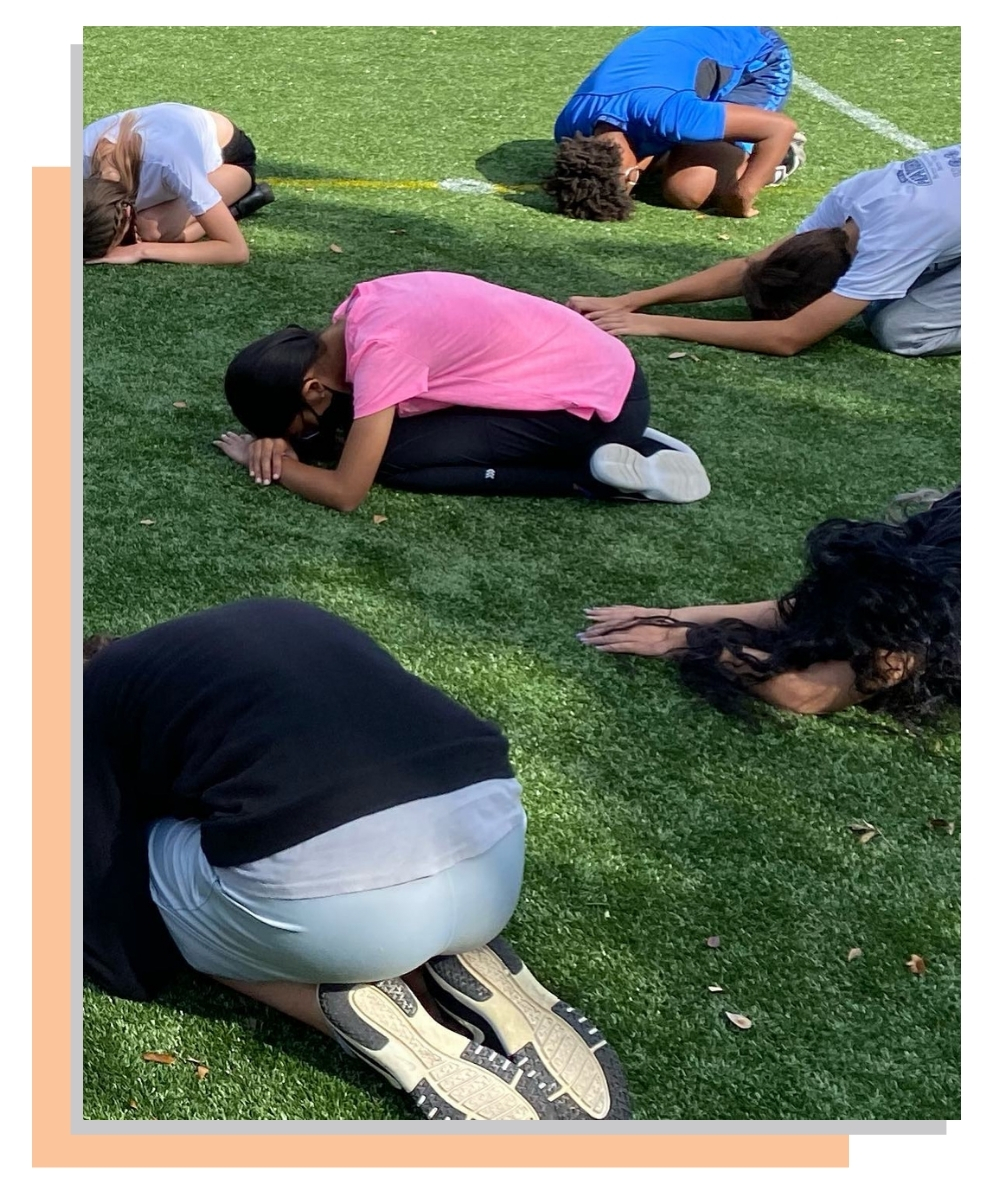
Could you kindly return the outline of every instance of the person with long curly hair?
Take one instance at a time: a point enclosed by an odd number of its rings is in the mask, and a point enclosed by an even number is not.
[[[83,965],[89,980],[113,995],[139,1001],[152,1000],[186,967],[292,1017],[332,1038],[412,1098],[417,1114],[432,1120],[611,1120],[630,1117],[629,1090],[619,1058],[590,1021],[546,989],[500,935],[518,903],[524,867],[526,818],[503,732],[404,668],[361,631],[322,609],[291,599],[259,598],[193,612],[120,639],[97,635],[86,641],[83,680]]]
[[[879,348],[906,357],[957,354],[961,348],[961,145],[957,144],[856,174],[837,185],[793,233],[749,255],[726,259],[702,271],[659,286],[612,297],[572,296],[569,306],[615,336],[655,336],[781,356],[796,355],[860,316]],[[745,301],[751,320],[713,319],[641,313],[637,310],[653,305],[684,304],[739,297]]]
[[[798,713],[832,713],[856,704],[884,709],[907,721],[924,719],[947,705],[960,705],[961,493],[959,487],[945,495],[926,491],[899,498],[886,519],[861,521],[836,518],[822,522],[806,536],[806,571],[798,583],[776,601],[661,609],[620,606],[587,609],[590,627],[576,636],[586,645],[603,652],[668,658],[678,662],[682,680],[724,712],[748,711],[748,702],[755,699]]]
[[[582,83],[557,118],[554,133],[558,146],[553,170],[542,186],[555,199],[557,211],[572,218],[607,221],[628,219],[634,207],[633,190],[643,175],[656,175],[663,204],[682,209],[709,207],[728,217],[755,217],[754,200],[761,188],[779,183],[804,162],[803,139],[793,119],[781,112],[791,87],[792,67],[789,49],[778,33],[766,27],[692,27],[643,28],[613,49]]]
[[[107,116],[88,124],[83,133],[83,255],[86,262],[129,266],[142,261],[205,264],[236,264],[246,262],[250,253],[237,223],[275,199],[270,186],[256,181],[256,150],[250,138],[225,115],[181,103],[159,103]]]

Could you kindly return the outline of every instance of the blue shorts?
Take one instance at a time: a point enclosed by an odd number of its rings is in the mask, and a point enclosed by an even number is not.
[[[784,106],[791,88],[793,74],[791,54],[787,45],[775,35],[776,40],[763,58],[748,65],[734,88],[719,99],[724,103],[744,104],[770,111],[780,111]],[[753,143],[736,142],[748,155],[753,151]]]

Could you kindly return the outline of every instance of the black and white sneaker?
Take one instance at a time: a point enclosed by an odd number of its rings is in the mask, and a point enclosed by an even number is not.
[[[411,1095],[422,1116],[435,1120],[529,1120],[558,1119],[548,1102],[545,1083],[527,1064],[515,1065],[501,1054],[451,1031],[432,1018],[403,980],[395,977],[375,983],[347,985],[319,984],[317,999],[336,1041],[348,1052],[368,1063],[393,1085]]]
[[[806,135],[800,131],[795,132],[783,162],[775,168],[774,177],[771,183],[765,186],[777,186],[785,182],[790,175],[806,163],[805,149]]]
[[[521,1069],[534,1071],[545,1086],[554,1115],[546,1119],[573,1120],[631,1120],[631,1106],[626,1078],[618,1056],[591,1020],[542,987],[505,940],[497,937],[485,947],[462,954],[431,959],[424,968],[438,1002],[456,1019],[485,1039],[484,1043],[504,1053]]]
[[[589,466],[590,472],[595,479],[624,493],[637,493],[649,500],[662,502],[687,503],[702,499],[710,493],[711,486],[704,468],[698,456],[688,446],[683,450],[665,449],[646,457],[631,447],[610,442],[598,448],[592,455]]]

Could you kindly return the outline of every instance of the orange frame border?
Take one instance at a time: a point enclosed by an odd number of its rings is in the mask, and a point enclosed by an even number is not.
[[[303,1134],[252,1136],[236,1133],[72,1133],[71,1065],[74,1051],[69,999],[79,984],[71,972],[72,851],[71,668],[78,647],[71,645],[74,597],[71,571],[73,474],[70,401],[72,395],[71,170],[65,167],[33,169],[33,454],[33,842],[33,1166],[252,1167],[277,1166],[524,1167],[719,1167],[847,1167],[848,1135],[649,1134],[553,1135],[496,1134],[422,1137],[416,1134]]]

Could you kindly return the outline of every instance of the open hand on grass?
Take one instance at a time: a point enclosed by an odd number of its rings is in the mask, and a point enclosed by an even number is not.
[[[625,605],[586,609],[585,614],[592,623],[587,629],[577,634],[577,638],[585,645],[607,653],[631,654],[640,656],[659,657],[683,648],[687,642],[687,628],[682,626],[667,626],[630,624],[644,618],[670,615],[671,610],[645,608]]]
[[[603,297],[571,296],[566,305],[574,311],[583,315],[618,310],[628,312],[633,310],[627,295],[615,297]]]
[[[637,314],[626,310],[613,309],[587,314],[589,319],[600,328],[617,337],[628,336],[662,336],[664,332],[663,324],[668,318],[644,314]]]

